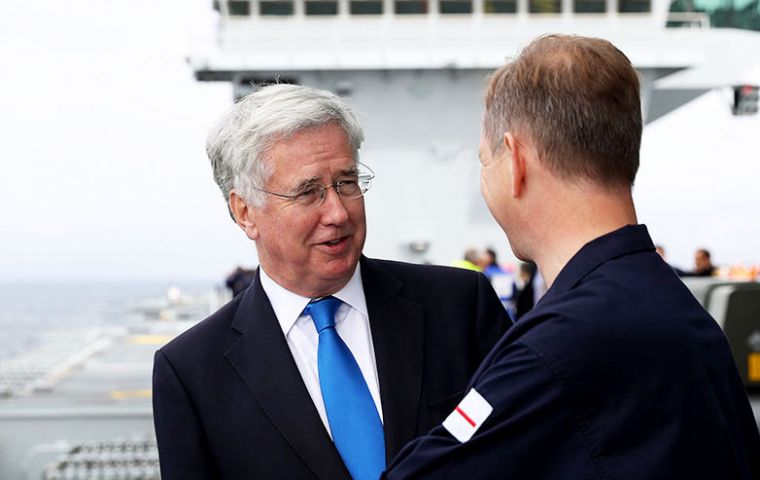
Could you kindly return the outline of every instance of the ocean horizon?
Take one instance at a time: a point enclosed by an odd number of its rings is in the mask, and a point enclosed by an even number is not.
[[[93,327],[125,326],[146,320],[144,312],[148,307],[169,303],[169,289],[178,289],[184,297],[194,297],[223,289],[223,279],[218,281],[206,280],[36,280],[0,281],[0,362],[31,350],[40,344],[42,337],[53,332],[81,330]]]

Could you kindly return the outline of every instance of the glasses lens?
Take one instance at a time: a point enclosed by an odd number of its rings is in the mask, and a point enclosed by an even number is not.
[[[293,198],[294,202],[298,205],[306,207],[313,206],[321,203],[321,200],[323,197],[324,190],[317,187],[312,187],[300,193]]]
[[[336,189],[341,197],[352,198],[356,198],[360,197],[363,193],[359,187],[357,181],[351,180],[341,181],[336,184]]]
[[[359,164],[360,169],[355,180],[341,180],[330,186],[312,186],[296,195],[291,197],[294,203],[300,206],[307,207],[315,207],[321,205],[327,195],[327,190],[332,187],[335,188],[337,194],[342,198],[352,199],[361,197],[369,190],[374,174],[370,168],[360,163]]]

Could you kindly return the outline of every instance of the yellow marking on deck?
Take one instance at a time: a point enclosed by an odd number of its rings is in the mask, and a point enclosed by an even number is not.
[[[132,344],[143,345],[162,345],[167,343],[175,337],[166,335],[135,335],[128,338],[128,343]]]
[[[760,353],[750,353],[748,356],[748,380],[752,382],[760,382]]]
[[[143,390],[118,390],[110,392],[110,398],[114,400],[118,400],[140,398],[150,398],[152,395],[152,390],[148,389]]]

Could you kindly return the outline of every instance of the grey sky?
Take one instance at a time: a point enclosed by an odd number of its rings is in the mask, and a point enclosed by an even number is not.
[[[0,178],[0,266],[0,278],[8,280],[43,278],[215,278],[254,250],[225,216],[222,199],[213,183],[203,150],[208,125],[230,104],[231,92],[227,84],[196,83],[184,59],[191,47],[191,32],[206,32],[211,3],[203,0],[123,1],[77,0],[73,1],[3,2],[0,12],[0,128],[3,152],[3,174]]]

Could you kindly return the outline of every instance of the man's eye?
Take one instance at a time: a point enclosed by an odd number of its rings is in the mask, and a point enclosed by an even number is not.
[[[318,197],[320,192],[318,187],[307,187],[296,195],[295,200],[300,203],[307,203],[311,202]]]
[[[354,195],[358,190],[358,186],[357,181],[353,180],[343,180],[337,183],[338,189],[342,195]]]
[[[303,190],[297,194],[298,199],[299,198],[307,198],[315,195],[318,193],[318,189],[315,187],[310,187]]]

